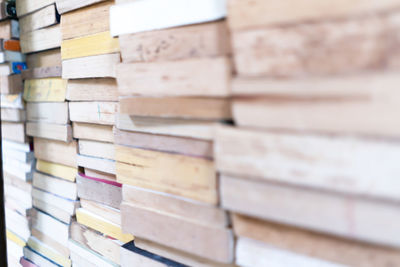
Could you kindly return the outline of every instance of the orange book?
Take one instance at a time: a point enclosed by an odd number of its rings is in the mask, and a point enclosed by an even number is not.
[[[20,51],[20,44],[19,40],[14,40],[8,39],[10,40],[2,40],[2,49],[5,50],[16,51]]]

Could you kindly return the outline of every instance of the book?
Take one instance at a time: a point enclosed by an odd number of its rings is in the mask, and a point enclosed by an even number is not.
[[[48,27],[58,23],[59,18],[57,16],[56,6],[53,4],[42,8],[32,13],[25,16],[19,18],[20,32],[21,36],[29,32]]]
[[[19,24],[17,20],[13,19],[11,20],[4,20],[0,22],[0,39],[19,39]]]
[[[44,204],[37,208],[45,212],[50,215],[51,215],[55,218],[65,222],[62,218],[58,218],[56,213],[51,212],[53,207],[66,213],[71,217],[75,215],[75,211],[79,206],[79,201],[74,200],[65,198],[57,195],[51,192],[47,192],[39,189],[34,188],[32,191],[32,197],[34,201],[37,200]],[[66,223],[69,223],[69,219]],[[46,207],[50,206],[50,208]]]
[[[61,24],[62,34],[63,40],[71,39],[96,34],[101,32],[105,32],[109,31],[109,9],[114,3],[114,1],[93,1],[96,2],[100,2],[89,6],[80,8],[68,13],[63,14],[61,18]],[[58,7],[62,13],[62,5]],[[74,4],[78,4],[77,0]],[[62,2],[69,2],[67,1],[59,1]],[[83,4],[83,1],[78,2]]]
[[[57,66],[61,67],[61,63],[60,48],[54,48],[56,49],[52,49],[35,53],[28,54],[26,58],[27,65],[29,69],[47,67],[52,67]]]
[[[209,160],[201,158],[197,158],[181,155],[121,146],[116,146],[116,161],[117,181],[121,183],[173,194],[180,196],[211,204],[216,204],[218,200],[217,193],[217,179],[214,167],[213,162]]]
[[[47,174],[61,178],[68,181],[74,182],[76,177],[77,171],[77,169],[73,167],[66,166],[61,164],[54,163],[41,160],[37,160],[37,162],[36,169],[46,174]]]
[[[22,53],[29,53],[42,51],[59,47],[61,46],[61,31],[59,25],[55,25],[47,28],[40,29],[21,35],[20,41]]]
[[[56,124],[69,124],[68,103],[64,102],[55,102],[43,103],[44,102],[35,103],[31,102],[26,104],[26,110],[28,117],[27,116],[28,121],[37,122],[51,123]]]
[[[56,1],[52,0],[38,0],[33,2],[29,0],[18,0],[16,4],[16,8],[18,17],[22,17],[23,16],[31,13],[49,5],[53,4]]]
[[[11,62],[25,62],[25,55],[19,52],[15,51],[12,51],[6,50],[2,52],[0,52],[0,63]]]
[[[73,10],[79,9],[83,7],[92,5],[93,4],[105,1],[106,0],[78,0],[56,0],[57,8],[60,14],[63,14],[69,12]]]
[[[50,67],[46,67],[36,68],[24,70],[22,72],[22,76],[24,80],[28,80],[46,78],[54,78],[61,77],[62,73],[61,67],[59,66],[54,66]]]
[[[61,141],[39,138],[34,138],[33,142],[35,149],[34,153],[36,158],[46,161],[60,164],[65,165],[72,167],[77,167],[76,159],[77,151],[78,146],[76,141],[74,141],[67,143]]]
[[[69,267],[71,266],[71,261],[66,257],[57,252],[54,248],[45,243],[42,242],[33,236],[31,236],[27,242],[29,247],[39,254],[44,256],[44,257],[57,264],[58,265]]]
[[[3,75],[20,74],[22,70],[23,70],[27,68],[26,63],[22,62],[9,62],[5,63],[1,63],[0,66],[0,73],[1,77]]]
[[[33,178],[32,185],[36,188],[43,190],[68,199],[75,200],[77,199],[77,184],[66,180],[51,176],[38,172],[34,172]]]
[[[79,153],[86,156],[97,157],[106,159],[115,160],[115,149],[114,144],[88,140],[79,140]]]
[[[12,51],[19,52],[20,50],[20,44],[19,40],[9,39],[0,39],[0,50],[3,51]]]
[[[73,122],[72,126],[73,132],[73,137],[77,139],[83,139],[99,141],[106,142],[114,142],[114,137],[113,133],[112,126],[108,125],[103,125],[91,124],[87,123]]]
[[[15,142],[24,143],[28,140],[25,134],[25,124],[20,122],[16,123],[17,122],[5,122],[5,121],[1,123],[2,139],[3,137],[3,139]]]
[[[217,169],[223,173],[227,173],[241,177],[255,178],[264,181],[283,183],[299,186],[344,193],[359,196],[391,200],[398,200],[398,195],[395,190],[397,182],[393,178],[393,174],[397,169],[397,164],[388,159],[397,153],[396,145],[383,141],[358,139],[344,136],[331,137],[327,136],[301,135],[247,130],[230,127],[219,127],[216,132],[216,140],[215,145]],[[370,187],[371,183],[375,185],[373,191]],[[257,148],[253,147],[254,142],[258,144]],[[341,161],[339,169],[337,163]],[[371,166],[370,162],[375,162]],[[370,165],[368,169],[364,167]]]
[[[11,75],[0,75],[0,90],[1,94],[18,94],[22,92],[23,90],[23,86],[22,79],[20,74],[15,74]]]
[[[27,131],[27,135],[31,136],[36,137],[47,139],[62,141],[67,143],[72,141],[72,132],[71,125],[67,124],[66,125],[56,124],[44,123],[28,122],[26,125]]]
[[[224,57],[187,59],[178,61],[142,63],[122,63],[117,66],[117,73],[118,91],[120,96],[144,95],[171,96],[193,96],[223,97],[228,96],[230,90],[229,86],[231,75],[231,69],[229,60]]]
[[[223,98],[201,98],[179,97],[124,97],[119,100],[120,113],[136,116],[151,117],[174,118],[188,119],[209,120],[214,121],[223,120],[227,120],[231,118],[231,103],[229,99]]]
[[[110,32],[106,31],[107,32],[103,32],[90,35],[62,41],[61,48],[61,52],[62,60],[84,57],[116,53],[120,51],[119,45],[118,38],[111,37]]]
[[[4,94],[2,95],[1,96],[1,107],[4,108],[19,109],[23,110],[24,108],[24,104],[22,98],[22,94],[12,94],[14,95],[7,94],[9,95]]]
[[[187,26],[148,32],[120,35],[119,38],[122,60],[124,63],[137,62],[149,62],[173,60],[180,60],[194,58],[210,58],[228,55],[230,51],[228,28],[225,21],[216,22]]]
[[[118,128],[114,128],[114,144],[120,145],[139,148],[164,152],[180,154],[190,156],[207,158],[212,159],[213,157],[213,145],[211,141],[202,140],[198,139],[181,137],[157,134],[153,134],[120,130]]]
[[[1,117],[2,121],[17,122],[24,122],[26,118],[26,114],[24,110],[19,109],[7,108],[1,108]]]
[[[99,178],[93,177],[88,176],[83,174],[78,174],[76,180],[77,190],[79,198],[94,201],[114,208],[119,209],[122,199],[122,185],[116,182]]]
[[[59,78],[44,78],[42,79],[38,79],[26,80],[24,84],[24,100],[28,102],[64,102],[66,93],[67,84],[67,80]]]
[[[122,202],[121,209],[122,228],[124,232],[131,233],[138,237],[165,245],[214,261],[224,263],[231,263],[233,260],[233,235],[231,231],[224,228],[212,227],[194,222],[186,219],[183,219],[147,208],[138,206],[131,203]],[[134,218],[146,218],[146,220],[138,220]]]
[[[31,262],[35,262],[37,264],[33,265],[34,266],[49,267],[58,267],[58,265],[53,262],[40,254],[36,252],[28,247],[24,247],[24,257]],[[24,262],[26,261],[22,260],[20,261]],[[28,266],[32,266],[32,265],[26,265]]]
[[[118,110],[118,106],[119,106],[118,102],[99,102],[69,102],[69,114],[71,121],[78,122],[90,123],[94,124],[115,125],[115,114]]]
[[[101,255],[85,247],[81,244],[71,239],[70,239],[68,243],[68,245],[71,251],[71,258],[74,263],[78,263],[80,267],[81,266],[88,266],[93,267],[98,266],[111,267],[115,267],[120,266],[112,262]]]
[[[120,62],[120,53],[112,53],[114,54],[109,54],[90,56],[81,58],[77,58],[65,60],[62,61],[62,77],[65,79],[95,78],[116,78],[116,64]]]
[[[102,158],[90,156],[87,156],[79,154],[77,156],[77,162],[78,166],[91,169],[110,174],[116,174],[116,165],[115,160],[113,160]]]
[[[112,35],[116,36],[124,34],[155,30],[192,24],[201,23],[223,19],[226,15],[226,6],[225,1],[219,0],[202,0],[192,1],[189,6],[186,1],[179,0],[173,0],[167,3],[161,0],[152,0],[147,2],[140,1],[136,1],[112,6],[110,10],[110,30]]]
[[[118,89],[117,84],[115,79],[109,78],[98,78],[96,79],[86,79],[68,80],[67,88],[66,99],[70,101],[114,101],[114,102],[118,101]]]

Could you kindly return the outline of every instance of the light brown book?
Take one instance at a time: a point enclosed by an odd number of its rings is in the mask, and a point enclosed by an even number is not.
[[[202,58],[209,57],[209,58],[227,55],[230,51],[230,44],[228,30],[225,20],[219,22],[205,23],[201,24],[174,28],[162,30],[151,31],[140,33],[121,35],[119,38],[122,59],[124,63],[135,62],[146,62],[159,61],[178,60],[192,58]]]
[[[48,50],[37,53],[34,53],[30,54],[26,57],[28,69],[41,68],[48,67],[52,67],[56,66],[61,67],[61,55],[60,48],[56,48],[54,49]]]
[[[115,114],[118,110],[118,102],[69,102],[69,112],[71,121],[78,122],[98,124],[111,125],[115,125]]]
[[[105,142],[109,142],[113,143],[114,141],[114,137],[112,129],[112,126],[108,125],[103,125],[84,123],[77,122],[73,122],[72,126],[73,130],[73,137],[77,139],[83,139],[99,141]]]
[[[42,103],[27,103],[26,107],[27,111],[27,117],[28,121],[37,122],[51,123],[56,124],[69,124],[68,103],[66,102],[52,103],[50,102],[46,103],[40,102]]]
[[[209,141],[191,138],[179,137],[164,135],[143,133],[139,132],[124,131],[114,127],[114,136],[115,144],[139,148],[158,151],[181,154],[191,156],[209,158],[213,158],[213,145],[211,141]]]
[[[235,234],[240,237],[245,237],[260,241],[280,249],[287,250],[296,253],[302,254],[321,259],[351,266],[370,267],[392,265],[394,266],[399,264],[400,260],[399,250],[391,248],[378,246],[372,244],[362,243],[354,241],[321,234],[301,229],[274,223],[236,214],[233,217],[233,223]]]
[[[116,174],[116,164],[114,160],[107,159],[96,157],[82,155],[78,154],[80,155],[77,155],[77,162],[78,166],[95,170],[111,174]]]
[[[62,65],[62,77],[65,79],[96,78],[116,78],[116,66],[120,61],[120,53],[114,53],[112,54],[108,54],[92,56],[63,60]]]
[[[58,23],[56,15],[56,8],[54,4],[43,8],[35,12],[20,18],[19,20],[20,30],[20,34],[23,35],[29,32],[30,32],[53,25]]]
[[[50,27],[33,31],[22,35],[20,39],[21,45],[21,49],[22,53],[26,53],[37,52],[49,49],[56,48],[61,46],[61,33],[59,25],[55,25]]]
[[[332,19],[344,17],[355,16],[380,12],[390,10],[398,6],[397,0],[388,0],[376,2],[362,1],[355,2],[351,0],[340,0],[333,6],[326,2],[322,2],[315,0],[310,1],[304,0],[294,2],[286,0],[277,2],[272,0],[246,0],[242,1],[228,1],[228,10],[229,24],[232,30],[245,30],[249,28],[260,28],[278,24],[283,24],[296,23],[304,21],[314,21]]]
[[[68,199],[75,200],[77,199],[77,184],[69,181],[52,176],[47,175],[39,172],[35,172],[33,176],[33,181],[32,183],[34,187],[57,195]]]
[[[44,67],[31,69],[23,70],[22,73],[22,77],[24,80],[35,79],[48,78],[52,78],[61,77],[62,73],[62,70],[60,66],[55,66],[51,67]]]
[[[264,77],[291,78],[354,73],[373,70],[385,70],[389,68],[396,68],[400,58],[400,53],[386,44],[392,41],[394,46],[399,45],[399,40],[391,40],[396,31],[397,24],[394,19],[398,16],[399,12],[394,11],[387,13],[380,13],[372,17],[366,16],[356,17],[340,20],[301,23],[283,27],[279,26],[263,28],[245,31],[239,31],[232,34],[235,65],[238,75],[245,77]],[[358,44],[369,44],[362,47]],[[375,28],[372,32],[367,29]],[[315,36],[315,32],[322,33]],[[283,40],[277,43],[276,40]]]
[[[115,160],[115,151],[114,144],[112,143],[108,143],[89,140],[79,140],[79,153],[86,156],[97,157],[106,159]]]
[[[181,155],[167,153],[120,146],[116,146],[116,161],[117,181],[121,183],[151,189],[158,191],[169,193],[211,204],[215,204],[218,202],[217,191],[217,178],[213,162],[207,159],[190,157]]]
[[[68,81],[66,99],[70,101],[118,101],[118,89],[117,84],[115,79],[109,78],[99,78],[97,79],[82,79],[70,80]]]
[[[114,208],[119,210],[122,199],[121,185],[116,183],[112,183],[106,180],[96,177],[87,176],[78,174],[76,180],[78,191],[78,196],[83,199],[94,201]]]
[[[0,90],[1,94],[17,94],[23,91],[23,86],[22,79],[20,74],[16,74],[12,75],[1,75],[0,78]]]
[[[324,136],[291,134],[279,132],[268,132],[247,130],[230,127],[219,127],[216,132],[215,151],[217,169],[221,172],[249,178],[251,177],[266,181],[286,183],[294,185],[310,187],[318,189],[351,194],[355,196],[365,196],[399,201],[398,190],[400,183],[395,177],[398,170],[397,163],[391,159],[400,157],[400,151],[395,143],[379,140],[358,139],[344,136]],[[372,189],[371,184],[375,185]]]
[[[110,7],[114,4],[114,1],[106,1],[96,4],[75,10],[71,12],[64,14],[61,18],[61,27],[63,39],[69,39],[81,37],[103,32],[109,31],[109,11]]]
[[[88,168],[84,168],[84,172],[85,176],[92,177],[98,179],[109,181],[116,181],[116,176],[112,174],[110,174],[95,170]]]
[[[61,141],[46,139],[39,138],[35,137],[34,139],[35,155],[36,158],[46,161],[56,163],[73,167],[77,167],[77,159],[76,161],[77,156],[78,148],[76,140],[68,143]]]
[[[210,120],[216,120],[231,119],[231,104],[229,99],[225,98],[200,98],[178,97],[167,97],[163,98],[155,97],[125,97],[120,99],[120,112],[126,114],[137,116],[151,117],[176,118]]]
[[[150,95],[165,96],[211,96],[215,97],[228,96],[230,89],[231,68],[229,59],[224,57],[218,57],[214,58],[198,58],[166,62],[138,63],[124,63],[118,64],[117,71],[118,88],[120,96],[143,95],[152,96]]]
[[[395,233],[399,231],[400,225],[400,215],[394,202],[358,197],[352,195],[336,194],[331,192],[287,185],[233,177],[223,174],[220,179],[221,205],[225,209],[246,215],[256,217],[275,222],[299,227],[311,230],[370,243],[396,247],[400,245],[400,240]],[[391,220],[393,227],[376,227],[376,225],[383,225]]]
[[[71,142],[72,140],[72,132],[71,125],[64,125],[44,123],[40,123],[28,122],[26,125],[27,131],[27,135],[35,137],[43,138],[47,139],[56,140],[67,142]]]
[[[233,236],[230,230],[223,228],[210,227],[192,222],[188,220],[181,219],[152,210],[123,202],[121,205],[122,223],[122,229],[139,237],[159,243],[177,249],[215,261],[225,263],[229,263],[233,261]],[[147,218],[144,220],[135,220],[135,218]]]

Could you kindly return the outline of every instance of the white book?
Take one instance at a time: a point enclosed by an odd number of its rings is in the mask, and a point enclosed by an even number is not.
[[[18,94],[8,95],[2,94],[1,97],[1,108],[7,108],[20,109],[24,109],[24,104],[22,94]]]
[[[3,170],[11,175],[15,176],[15,177],[20,179],[24,181],[28,181],[32,180],[33,174],[33,172],[25,172],[25,171],[14,167],[7,164],[3,164]]]
[[[4,146],[2,150],[3,159],[7,160],[8,159],[13,159],[17,160],[21,162],[25,162],[25,163],[33,160],[34,158],[34,153],[32,152],[27,152],[15,150],[4,149]]]
[[[0,52],[0,63],[11,62],[25,62],[26,60],[26,56],[20,52],[14,51],[10,51],[6,50],[2,52]]]
[[[5,214],[6,228],[17,235],[22,239],[25,241],[27,241],[31,234],[30,229],[30,225],[28,219],[15,211],[10,209],[6,207],[5,210]]]
[[[7,168],[13,168],[17,169],[26,173],[29,173],[33,171],[35,166],[35,160],[34,160],[27,162],[26,163],[15,159],[9,158],[3,158],[3,165],[7,166]]]
[[[40,254],[31,249],[27,247],[24,247],[24,254],[25,258],[33,262],[38,266],[45,267],[59,267],[59,265],[57,265],[49,260]]]
[[[167,1],[163,0],[141,0],[123,4],[115,5],[110,8],[110,31],[112,36],[118,36],[124,34],[134,33],[174,27],[208,22],[218,20],[226,17],[226,0],[171,0]]]
[[[23,256],[23,247],[20,246],[12,241],[8,239],[7,240],[7,253],[8,253],[14,257],[19,259],[20,258]]]
[[[64,245],[68,242],[69,232],[69,225],[62,222],[58,220],[51,216],[37,210],[34,210],[34,214],[32,220],[32,228],[39,231],[61,244]]]
[[[45,203],[47,203],[70,214],[70,215],[74,215],[76,209],[79,205],[79,201],[70,200],[56,195],[45,191],[34,188],[32,190],[32,197],[33,199],[37,199]]]
[[[71,239],[70,239],[68,243],[68,246],[71,252],[71,256],[72,260],[74,260],[74,256],[72,255],[76,255],[79,260],[81,258],[86,260],[88,264],[93,264],[93,266],[111,267],[115,267],[120,266],[108,260],[104,257],[96,253],[92,250],[90,250],[84,247],[75,241]]]
[[[31,148],[29,143],[20,143],[8,140],[3,139],[2,142],[2,148],[4,149],[11,150],[15,150],[29,152],[31,151]]]

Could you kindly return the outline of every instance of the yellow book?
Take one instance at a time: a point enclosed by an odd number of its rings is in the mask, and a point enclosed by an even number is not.
[[[106,220],[99,216],[84,209],[81,208],[76,211],[77,222],[88,227],[100,232],[104,234],[119,240],[125,243],[132,241],[134,239],[133,235],[129,234],[124,234],[122,231],[120,226],[116,224]]]
[[[39,79],[25,80],[24,87],[24,94],[23,96],[25,101],[30,102],[63,102],[65,101],[67,86],[67,80],[59,78],[42,78],[44,79]]]
[[[119,52],[120,50],[118,38],[114,38],[111,36],[109,31],[104,32],[83,37],[66,40],[63,41],[61,47],[61,55],[63,60],[68,59],[99,55]]]
[[[8,239],[15,243],[19,246],[22,247],[26,246],[26,242],[23,240],[18,236],[12,232],[7,229],[6,232],[7,239]]]
[[[77,172],[77,168],[49,162],[41,160],[37,160],[36,168],[37,170],[47,174],[51,175],[70,181],[74,182],[76,178]]]
[[[71,265],[71,261],[67,258],[66,258],[62,255],[61,255],[52,248],[51,247],[35,238],[35,237],[31,236],[28,241],[28,246],[37,252],[51,260],[60,265],[66,267],[70,267]]]

